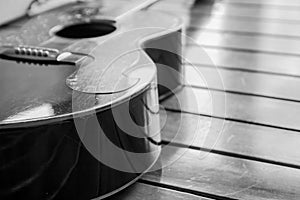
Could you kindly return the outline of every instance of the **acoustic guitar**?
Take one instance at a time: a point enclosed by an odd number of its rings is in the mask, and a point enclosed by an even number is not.
[[[63,6],[0,29],[0,199],[68,199],[79,200],[105,198],[123,189],[133,183],[143,174],[159,163],[160,147],[159,99],[166,97],[181,85],[181,42],[182,20],[168,14],[146,10],[154,1],[148,0],[110,1],[106,0],[74,3]]]

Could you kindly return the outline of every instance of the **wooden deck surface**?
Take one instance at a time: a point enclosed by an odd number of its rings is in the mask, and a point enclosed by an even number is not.
[[[163,143],[171,149],[162,154],[162,159],[172,163],[161,170],[147,174],[136,184],[124,191],[110,198],[113,199],[169,199],[173,200],[184,199],[289,199],[300,200],[300,194],[300,89],[300,0],[202,0],[193,5],[192,1],[176,0],[164,0],[149,9],[165,11],[182,16],[187,24],[187,34],[200,45],[188,42],[186,46],[185,57],[188,61],[184,63],[185,77],[186,81],[183,88],[174,96],[162,102],[162,131]],[[203,49],[211,60],[206,59],[202,56]],[[196,75],[200,73],[204,77],[205,81]],[[222,85],[219,80],[222,76]]]

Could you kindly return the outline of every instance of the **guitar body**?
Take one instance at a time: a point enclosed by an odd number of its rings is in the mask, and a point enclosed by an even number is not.
[[[169,15],[150,11],[139,11],[122,16],[118,9],[114,10],[114,5],[106,6],[98,2],[74,4],[56,9],[33,18],[21,27],[13,28],[9,31],[0,30],[0,40],[2,47],[0,66],[0,199],[72,199],[77,200],[104,198],[113,194],[130,185],[157,163],[160,153],[159,98],[168,95],[170,91],[174,91],[181,83],[181,20]],[[56,54],[55,60],[50,56]],[[104,13],[115,13],[110,16]],[[82,15],[89,12],[89,16]]]

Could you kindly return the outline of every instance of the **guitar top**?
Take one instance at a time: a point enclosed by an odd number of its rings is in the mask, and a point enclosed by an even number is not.
[[[95,2],[88,4],[75,4],[71,6],[66,6],[38,16],[23,25],[21,29],[9,32],[0,32],[0,41],[2,45],[0,49],[1,57],[0,64],[1,68],[0,79],[0,125],[6,128],[20,126],[26,122],[26,126],[30,126],[30,122],[48,123],[52,120],[61,120],[92,109],[104,109],[111,105],[119,103],[134,95],[138,94],[155,80],[156,69],[151,59],[142,49],[145,38],[149,41],[153,36],[158,37],[171,32],[180,28],[181,24],[180,20],[166,14],[144,11],[126,15],[120,11],[118,4],[117,9],[113,10],[114,5],[103,7],[105,2],[100,3]],[[110,10],[111,16],[107,15]]]

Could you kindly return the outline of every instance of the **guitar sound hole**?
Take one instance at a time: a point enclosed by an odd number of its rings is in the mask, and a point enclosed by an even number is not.
[[[57,36],[65,38],[75,39],[90,38],[103,36],[111,33],[116,30],[116,27],[112,24],[114,24],[114,21],[97,21],[95,22],[81,23],[69,25],[64,27],[56,32],[55,33]]]

